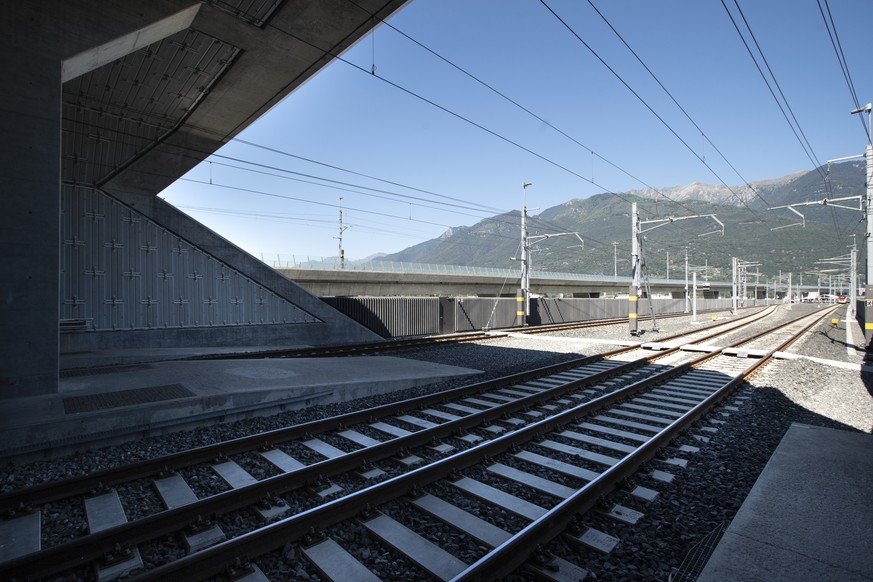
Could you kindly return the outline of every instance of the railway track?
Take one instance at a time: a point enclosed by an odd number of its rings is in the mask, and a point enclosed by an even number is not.
[[[465,332],[408,338],[393,339],[376,342],[284,350],[274,350],[251,353],[202,355],[191,358],[198,360],[253,359],[272,358],[323,357],[356,356],[423,347],[430,347],[443,343],[456,343],[480,341],[498,337],[505,333],[541,334],[575,330],[608,325],[628,325],[627,317],[578,322],[547,324],[517,328]],[[659,315],[657,319],[669,319],[688,315],[684,313]]]
[[[511,572],[536,544],[519,553],[513,539],[529,540],[541,519],[554,525],[557,508],[569,503],[577,514],[615,486],[611,476],[626,477],[683,429],[676,423],[698,417],[748,372],[718,368],[744,360],[700,347],[704,356],[679,346],[714,341],[759,323],[774,310],[769,310],[738,320],[593,357],[373,409],[210,446],[93,475],[0,496],[0,510],[16,513],[13,519],[44,526],[38,508],[83,505],[81,522],[66,535],[68,541],[0,563],[0,578],[40,577],[68,572],[92,577],[95,567],[105,578],[134,569],[145,579],[207,577],[248,564],[251,559],[290,544],[288,552],[328,578],[349,580],[332,569],[341,564],[363,575],[391,576],[376,559],[346,550],[349,536],[366,538],[368,547],[389,547],[372,555],[391,555],[390,563],[408,564],[412,577],[491,577],[494,563],[506,568],[503,546],[513,546]],[[152,512],[127,516],[125,494],[149,498]],[[756,348],[747,344],[764,339],[747,338],[733,343],[743,356]],[[505,492],[506,480],[523,489],[521,496]],[[424,537],[412,530],[423,520],[425,531],[443,532]],[[502,516],[500,527],[481,518],[495,512]],[[558,566],[574,572],[572,565],[554,559],[546,573]],[[485,500],[506,502],[498,507],[477,505]],[[16,520],[16,531],[34,528]],[[447,536],[451,552],[438,547]],[[584,503],[575,501],[586,490]]]

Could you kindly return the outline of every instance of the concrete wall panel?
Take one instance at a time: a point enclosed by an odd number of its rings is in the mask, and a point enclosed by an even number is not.
[[[113,331],[200,327],[303,323],[321,322],[318,318],[205,253],[192,244],[98,190],[65,186],[62,198],[62,255],[61,319],[84,319],[86,329],[93,331]]]

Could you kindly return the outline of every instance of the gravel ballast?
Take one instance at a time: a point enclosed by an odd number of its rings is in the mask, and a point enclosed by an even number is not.
[[[852,431],[873,433],[873,375],[859,369],[864,360],[863,337],[859,325],[851,321],[851,341],[847,338],[844,308],[839,308],[840,324],[832,326],[829,319],[787,352],[811,358],[776,360],[743,386],[727,402],[739,410],[718,410],[708,417],[724,421],[705,443],[684,435],[676,444],[700,447],[697,453],[683,455],[689,461],[686,468],[669,468],[676,476],[672,483],[654,483],[640,476],[639,484],[659,490],[659,495],[652,503],[621,499],[648,514],[637,526],[621,526],[595,512],[578,520],[577,528],[593,526],[621,540],[609,555],[560,541],[550,551],[566,555],[589,570],[589,580],[665,580],[670,576],[687,572],[679,569],[686,555],[709,534],[731,521],[790,424],[794,422]],[[547,337],[535,335],[499,337],[486,341],[407,350],[393,356],[484,370],[484,374],[356,401],[287,412],[154,437],[56,459],[24,464],[9,464],[0,470],[0,489],[10,491],[43,481],[59,479],[155,456],[355,410],[615,349],[610,340],[631,341],[627,326],[610,326],[555,333]],[[637,340],[650,341],[690,328],[690,316],[659,321],[660,333],[646,332]],[[787,311],[783,305],[775,317],[783,320],[820,307],[804,304]],[[663,464],[653,460],[651,469],[667,470]],[[709,323],[710,314],[698,317],[703,327]],[[642,331],[651,327],[651,321],[640,321]],[[599,344],[584,340],[603,340]]]

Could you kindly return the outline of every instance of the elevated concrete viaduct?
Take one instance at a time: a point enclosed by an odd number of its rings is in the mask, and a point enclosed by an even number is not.
[[[438,296],[445,297],[468,296],[491,297],[501,296],[510,297],[515,296],[519,283],[519,276],[471,275],[444,273],[438,274],[358,270],[325,270],[280,268],[279,272],[314,294],[320,296]],[[551,296],[594,298],[627,293],[629,277],[621,277],[618,281],[604,280],[572,280],[548,277],[538,277],[535,272],[531,279],[531,289],[533,293]],[[668,294],[678,300],[684,297],[684,282],[671,281],[663,282],[656,281],[651,284],[653,294]],[[707,290],[700,289],[698,296],[708,298],[730,297],[730,283],[713,283]]]
[[[156,198],[156,194],[232,138],[404,4],[405,0],[271,0],[256,3],[245,0],[107,0],[47,0],[40,2],[4,2],[0,8],[1,73],[0,116],[4,139],[0,168],[4,210],[0,215],[0,269],[3,279],[0,296],[0,399],[57,392],[60,352],[122,347],[276,344],[308,345],[372,339],[375,335],[331,309],[302,288]]]

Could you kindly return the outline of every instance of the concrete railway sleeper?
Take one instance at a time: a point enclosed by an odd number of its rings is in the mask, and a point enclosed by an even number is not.
[[[206,515],[219,515],[257,506],[262,520],[280,519],[294,508],[300,516],[340,500],[326,501],[355,486],[339,488],[334,477],[353,470],[359,478],[358,494],[419,471],[416,465],[433,462],[438,467],[448,459],[462,458],[466,450],[476,450],[505,438],[501,433],[528,434],[530,430],[587,405],[583,401],[625,397],[627,388],[603,394],[613,387],[581,390],[613,374],[618,362],[599,361],[575,372],[566,369],[558,371],[552,379],[522,380],[511,387],[491,386],[475,397],[460,395],[462,401],[424,404],[420,402],[390,418],[362,426],[343,430],[327,438],[308,438],[296,444],[325,459],[306,465],[281,450],[270,447],[259,454],[285,473],[258,481],[233,460],[223,459],[211,467],[232,489],[200,500],[178,475],[168,474],[155,483],[167,511],[125,524],[117,509],[117,497],[110,491],[101,494],[105,509],[96,512],[108,525],[91,527],[92,535],[0,565],[2,575],[26,577],[63,570],[104,554],[108,543],[113,548],[121,539],[124,558],[138,552],[135,544],[176,531]],[[650,416],[650,407],[666,402],[658,416],[669,418],[693,401],[694,391],[680,385],[672,393],[652,395],[656,399],[630,403],[622,409],[627,427],[638,432],[634,418]],[[219,541],[225,536],[218,525],[203,523],[190,534],[185,534],[186,553]],[[603,438],[629,431],[607,424],[593,429],[598,435],[581,439],[587,446],[623,451],[622,447]],[[304,490],[315,500],[279,502],[277,496],[293,490]],[[394,539],[389,533],[398,529],[381,519],[371,535]],[[336,446],[338,437],[363,448],[351,452]],[[388,458],[398,470],[383,471],[374,465]],[[656,373],[659,367],[650,365],[636,371],[636,377]],[[591,453],[593,463],[615,458],[603,453]],[[508,463],[495,470],[519,477]],[[575,431],[564,431],[560,438],[573,440]],[[646,362],[640,359],[631,363],[637,368]],[[677,351],[673,348],[649,358]],[[652,377],[673,373],[671,369]]]
[[[111,469],[91,473],[60,481],[43,483],[23,490],[0,494],[0,514],[30,509],[41,504],[88,493],[94,490],[153,476],[162,472],[177,471],[185,467],[209,462],[217,458],[228,457],[299,439],[306,435],[315,435],[331,431],[342,426],[349,426],[430,406],[453,399],[459,399],[552,375],[588,364],[600,365],[602,359],[617,359],[631,361],[652,357],[652,351],[641,348],[644,344],[636,345],[500,378],[344,415],[252,435],[138,462]],[[716,329],[732,328],[749,319],[758,319],[772,310],[749,314],[743,318],[710,325],[691,334],[683,333],[663,338],[662,342],[672,341],[677,344],[689,341],[700,341],[696,335]],[[506,396],[498,396],[498,400]]]
[[[585,575],[583,567],[559,556],[549,556],[547,549],[539,551],[533,563],[527,563],[530,554],[564,532],[571,518],[587,511],[723,399],[766,360],[757,360],[736,376],[699,366],[734,357],[719,352],[698,357],[695,362],[686,363],[436,462],[311,509],[147,572],[136,579],[151,580],[174,576],[202,578],[223,573],[218,558],[248,560],[281,547],[285,554],[295,545],[319,573],[329,579],[374,579],[387,577],[366,559],[378,551],[354,554],[345,545],[344,529],[364,526],[369,541],[387,546],[395,569],[402,563],[404,579],[496,579],[523,567],[539,568],[541,576],[557,580],[573,580]],[[620,439],[596,441],[584,438],[583,424],[645,436],[646,440],[623,455],[614,452],[623,448]],[[520,529],[507,528],[483,518],[502,512],[511,513],[525,524]],[[480,555],[472,563],[459,557],[458,539],[472,540]],[[656,392],[674,394],[671,407],[640,404]],[[610,510],[617,518],[631,520],[641,518],[633,509],[617,506]],[[423,522],[396,508],[405,504],[429,517]],[[632,492],[645,500],[655,493],[639,488]],[[435,535],[436,527],[454,531],[454,536]],[[823,318],[818,315],[807,319],[809,328]],[[539,468],[551,469],[548,478],[541,477]],[[570,476],[563,484],[557,475]],[[522,484],[513,490],[507,482]],[[580,486],[567,486],[575,478]],[[470,503],[483,505],[471,511]],[[453,540],[443,548],[443,539]]]

